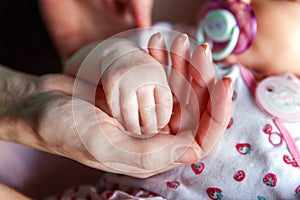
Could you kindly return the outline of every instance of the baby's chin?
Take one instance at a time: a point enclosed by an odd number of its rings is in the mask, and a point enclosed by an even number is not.
[[[265,73],[261,71],[257,70],[255,70],[251,69],[252,72],[255,79],[258,80],[258,81],[263,79],[269,76],[271,76],[267,74],[269,73]]]
[[[278,76],[286,74],[286,72],[281,72],[270,69],[262,68],[252,68],[247,66],[243,66],[245,67],[251,71],[254,77],[257,81],[259,81],[267,77],[274,76]]]
[[[300,74],[298,71],[298,73],[291,70],[290,71],[287,69],[282,67],[277,70],[274,66],[273,68],[257,68],[259,69],[248,68],[252,73],[254,75],[255,79],[259,81],[267,77],[274,76],[286,76],[288,74],[292,74],[299,78],[300,78]]]

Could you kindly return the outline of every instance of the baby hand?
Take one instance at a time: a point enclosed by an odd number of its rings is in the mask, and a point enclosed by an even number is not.
[[[105,57],[102,63],[107,63],[107,66],[101,78],[107,101],[108,107],[113,117],[117,119],[131,135],[133,133],[139,136],[148,137],[159,132],[163,128],[167,125],[170,119],[173,105],[172,96],[168,83],[164,66],[142,49],[130,42],[122,40],[118,42],[118,48],[111,54]]]

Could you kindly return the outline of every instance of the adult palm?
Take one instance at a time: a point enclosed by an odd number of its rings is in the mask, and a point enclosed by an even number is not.
[[[198,158],[195,153],[192,146],[189,152],[189,147],[193,138],[184,135],[176,136],[178,141],[177,146],[169,146],[174,140],[175,136],[166,134],[160,134],[154,137],[147,139],[135,138],[129,135],[119,123],[99,108],[89,102],[94,102],[95,95],[92,87],[86,83],[76,80],[76,86],[74,90],[74,79],[68,76],[57,74],[47,75],[40,77],[36,77],[20,74],[13,72],[9,72],[11,79],[10,85],[20,89],[14,88],[20,93],[13,93],[11,108],[6,115],[2,115],[0,123],[4,126],[3,130],[2,139],[22,144],[44,151],[70,158],[90,167],[110,172],[125,174],[138,177],[146,177],[175,167],[174,162],[176,159],[180,163],[180,158],[184,158],[182,163],[197,161]],[[102,90],[97,91],[98,98],[105,100]],[[105,110],[105,103],[97,101],[97,106]]]

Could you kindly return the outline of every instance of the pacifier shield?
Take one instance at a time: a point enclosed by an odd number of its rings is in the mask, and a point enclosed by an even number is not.
[[[295,122],[300,121],[300,85],[295,77],[287,76],[286,77],[282,76],[274,76],[265,79],[259,83],[256,89],[256,101],[259,107],[272,116],[287,122]]]

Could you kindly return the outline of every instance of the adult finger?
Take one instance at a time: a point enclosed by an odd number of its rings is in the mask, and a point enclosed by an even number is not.
[[[197,46],[194,51],[192,57],[191,61],[192,67],[192,75],[193,79],[199,86],[204,88],[206,87],[211,88],[215,83],[215,76],[216,76],[214,67],[211,60],[210,55],[210,49],[207,43],[204,43],[204,44]]]
[[[77,131],[82,143],[95,159],[102,163],[106,163],[110,167],[120,170],[129,167],[131,171],[135,167],[139,172],[159,169],[174,163],[175,161],[180,162],[196,162],[201,156],[201,149],[196,145],[193,134],[189,131],[181,132],[176,135],[162,134],[157,134],[150,138],[142,138],[132,137],[128,134],[117,120],[108,116],[107,114],[86,102],[80,101],[75,99],[72,103],[74,108],[79,108],[73,111],[73,117]]]
[[[207,109],[203,114],[200,120],[199,125],[198,131],[196,137],[198,143],[206,154],[209,154],[217,145],[230,120],[231,112],[232,100],[231,102],[232,94],[233,90],[231,84],[231,78],[224,78],[219,81],[216,84],[212,89],[210,94],[211,98],[207,106]]]
[[[131,6],[136,20],[136,24],[138,28],[142,28],[149,27],[152,25],[152,14],[153,0],[131,0]]]
[[[188,36],[185,34],[178,36],[173,42],[170,49],[170,53],[172,62],[172,68],[169,80],[169,83],[172,90],[178,100],[185,105],[187,102],[189,97],[190,89],[190,80],[191,80],[189,67],[190,57],[190,44]]]
[[[208,45],[206,43],[196,47],[193,53],[190,64],[191,64],[190,71],[191,69],[192,79],[191,83],[193,90],[193,92],[197,95],[199,108],[201,113],[206,109],[212,87],[215,85],[216,76],[214,67],[211,58],[211,52]]]
[[[74,9],[74,2],[72,1],[66,1],[62,2],[58,0],[41,0],[40,2],[39,0],[41,10],[42,12],[41,13],[45,21],[50,34],[53,37],[55,45],[59,52],[60,56],[64,59],[68,58],[70,52],[67,52],[66,48],[62,47],[68,46],[72,46],[73,42],[73,37],[67,37],[65,36],[70,36],[67,31],[67,27],[73,27],[75,20],[76,22],[76,17],[74,17],[74,13],[75,15],[77,14],[71,11],[77,9]],[[67,13],[71,16],[69,19],[65,17],[66,12]],[[62,28],[57,28],[57,27],[61,27]]]
[[[168,66],[168,54],[165,42],[163,37],[160,32],[155,34],[150,37],[148,45],[149,54],[153,57],[160,63],[165,66]]]
[[[173,69],[180,73],[188,80],[190,79],[189,68],[188,68],[190,60],[190,44],[188,36],[185,34],[183,34],[175,38],[171,46],[170,51],[171,58],[173,67]]]
[[[104,117],[99,115],[100,125],[102,127],[94,126],[87,128],[81,127],[77,130],[89,131],[83,134],[82,140],[86,147],[93,156],[102,163],[120,173],[126,174],[127,173],[148,173],[154,171],[160,170],[171,165],[175,162],[182,163],[190,163],[197,162],[201,157],[201,150],[194,140],[194,138],[191,132],[183,132],[176,135],[158,134],[150,138],[144,139],[131,137],[124,133],[124,130],[117,127],[114,121],[104,120]]]

